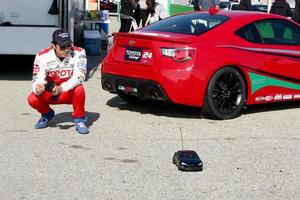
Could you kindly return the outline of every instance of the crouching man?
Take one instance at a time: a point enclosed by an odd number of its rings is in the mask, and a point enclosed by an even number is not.
[[[54,117],[55,113],[53,109],[48,105],[61,104],[73,104],[73,111],[72,115],[74,119],[74,124],[77,132],[81,134],[85,134],[89,133],[88,127],[86,126],[87,118],[85,115],[85,91],[82,83],[85,79],[87,59],[86,58],[85,50],[81,48],[73,46],[73,44],[68,33],[62,29],[55,30],[52,35],[52,42],[51,46],[37,53],[34,63],[32,85],[33,92],[28,97],[28,104],[35,109],[41,114],[41,118],[37,122],[34,127],[37,129],[47,128],[49,121]]]

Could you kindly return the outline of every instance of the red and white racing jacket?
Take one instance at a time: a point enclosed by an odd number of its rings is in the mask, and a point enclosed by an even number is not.
[[[74,47],[74,49],[68,53],[67,57],[62,60],[62,61],[57,57],[53,48],[49,46],[49,48],[43,50],[37,53],[35,58],[33,70],[32,86],[34,94],[37,94],[36,89],[36,84],[45,84],[47,81],[52,80],[56,82],[56,85],[61,85],[63,92],[65,92],[72,89],[83,82],[85,78],[85,75],[87,70],[86,66],[87,62],[85,50],[79,47]]]

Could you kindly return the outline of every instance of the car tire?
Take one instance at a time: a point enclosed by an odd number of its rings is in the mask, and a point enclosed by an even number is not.
[[[141,100],[138,99],[138,97],[133,96],[120,92],[119,91],[118,95],[120,98],[129,103],[135,105],[141,104]]]
[[[227,67],[219,70],[214,74],[209,82],[206,93],[205,98],[204,105],[202,109],[202,112],[205,117],[212,119],[221,119],[219,120],[227,119],[231,119],[236,117],[240,115],[240,111],[241,111],[244,105],[246,97],[246,87],[244,79],[240,72],[236,69],[231,67]]]

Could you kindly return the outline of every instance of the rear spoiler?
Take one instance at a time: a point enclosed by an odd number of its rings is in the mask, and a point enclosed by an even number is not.
[[[187,37],[187,35],[180,34],[172,35],[172,36],[162,32],[163,33],[155,32],[142,32],[137,31],[133,32],[121,32],[113,33],[113,36],[116,38],[121,38],[119,37],[128,38],[138,38],[154,40],[158,41],[173,42],[178,42],[184,44],[191,44],[192,42],[191,38]]]

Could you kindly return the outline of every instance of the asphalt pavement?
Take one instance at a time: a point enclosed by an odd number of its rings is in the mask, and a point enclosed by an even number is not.
[[[26,99],[31,90],[31,69],[33,57],[14,56],[9,58],[9,64],[4,64],[5,58],[1,57],[0,89],[1,93],[0,106],[0,199],[18,200],[63,199],[123,199],[162,199],[166,200],[209,199],[300,199],[300,156],[300,135],[300,106],[299,102],[294,103],[276,104],[249,107],[237,119],[221,121],[203,119],[200,115],[200,109],[169,104],[148,104],[136,106],[128,104],[115,95],[108,93],[101,88],[100,64],[105,54],[98,57],[88,57],[89,73],[84,84],[86,91],[86,109],[89,122],[90,134],[80,135],[74,129],[71,116],[72,106],[68,105],[52,106],[57,114],[46,129],[38,130],[32,128],[40,116],[27,103]],[[172,163],[173,154],[182,148],[181,131],[183,138],[183,148],[195,150],[203,161],[204,167],[203,172],[180,172]],[[113,24],[111,31],[118,29],[118,24]]]
[[[0,83],[1,92],[0,111],[0,120],[1,124],[0,135],[0,199],[144,199],[300,199],[300,163],[299,152],[300,108],[299,103],[283,104],[250,107],[238,118],[232,120],[218,121],[200,118],[200,109],[167,104],[151,104],[136,106],[128,104],[116,96],[101,89],[101,77],[98,65],[102,60],[98,57],[89,57],[89,64],[96,66],[90,70],[85,86],[87,95],[86,102],[86,109],[89,120],[90,133],[86,135],[77,134],[73,126],[71,115],[72,109],[71,105],[52,106],[57,114],[46,129],[36,130],[32,128],[40,116],[27,103],[26,99],[31,89],[31,58],[13,57],[22,63],[1,66]],[[181,172],[171,163],[174,152],[182,148],[180,128],[183,136],[183,148],[195,150],[204,162],[203,172]]]

